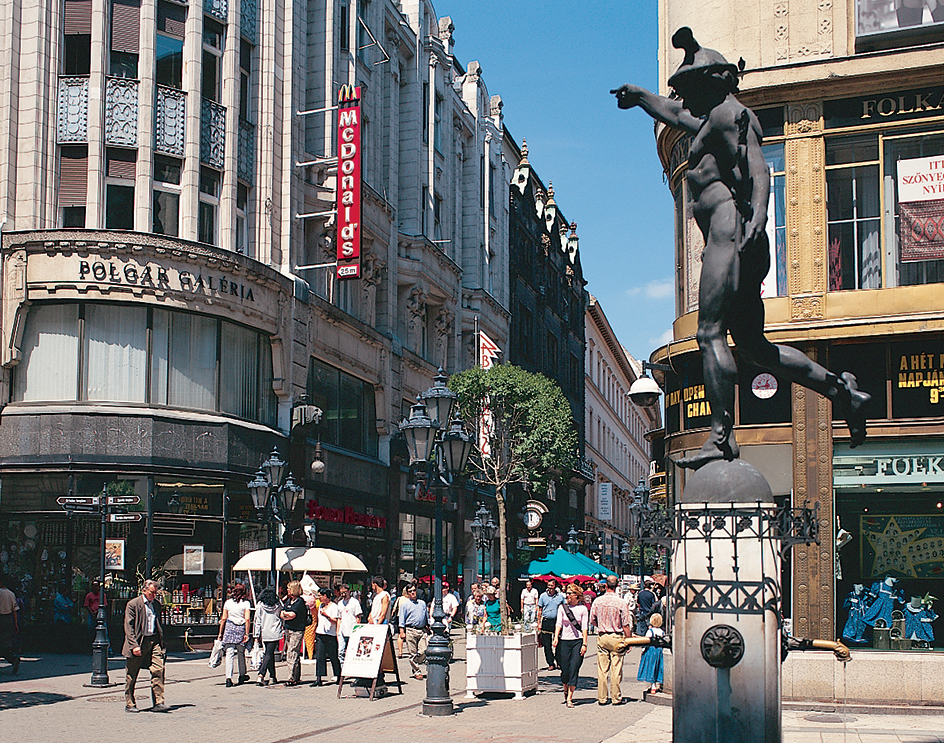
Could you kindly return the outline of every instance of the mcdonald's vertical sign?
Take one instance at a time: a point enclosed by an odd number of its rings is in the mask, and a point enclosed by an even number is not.
[[[338,111],[338,167],[337,208],[337,279],[355,279],[360,277],[362,177],[361,162],[361,117],[360,102],[361,88],[343,84],[339,90]]]

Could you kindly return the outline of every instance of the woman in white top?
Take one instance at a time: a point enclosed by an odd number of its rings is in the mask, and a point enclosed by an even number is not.
[[[565,603],[558,610],[556,624],[552,643],[557,653],[558,664],[560,668],[566,703],[567,708],[574,708],[573,694],[577,684],[580,667],[587,648],[588,637],[589,611],[583,601],[583,589],[576,584],[567,586]]]
[[[320,686],[323,678],[327,672],[327,661],[330,660],[334,677],[333,681],[337,683],[341,674],[341,667],[338,655],[338,624],[340,616],[340,609],[334,601],[333,591],[329,588],[323,588],[320,593],[320,605],[318,609],[316,632],[316,679],[315,684]]]
[[[245,644],[249,639],[250,617],[251,604],[247,599],[246,587],[241,583],[235,583],[230,589],[228,598],[224,604],[220,622],[219,638],[222,642],[225,650],[225,686],[233,687],[234,666],[238,666],[238,674],[235,684],[242,684],[250,679],[246,673]]]

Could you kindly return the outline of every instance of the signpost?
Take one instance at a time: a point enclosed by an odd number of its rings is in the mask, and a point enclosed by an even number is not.
[[[140,497],[136,495],[124,496],[108,496],[105,487],[100,496],[62,496],[57,498],[57,502],[70,515],[77,513],[99,513],[101,520],[100,571],[101,581],[100,591],[105,592],[106,558],[106,523],[115,523],[141,521],[142,513],[113,512],[113,507],[139,505]],[[89,687],[105,687],[114,685],[109,682],[107,663],[107,654],[109,643],[107,635],[107,618],[104,600],[100,602],[96,619],[95,638],[93,644],[92,675]]]

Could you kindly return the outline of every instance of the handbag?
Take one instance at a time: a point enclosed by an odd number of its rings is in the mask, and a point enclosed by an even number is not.
[[[249,654],[248,663],[249,670],[257,671],[260,668],[264,652],[260,641],[257,640]]]
[[[208,666],[211,668],[216,668],[220,666],[223,658],[223,642],[219,639],[215,639],[208,662]]]

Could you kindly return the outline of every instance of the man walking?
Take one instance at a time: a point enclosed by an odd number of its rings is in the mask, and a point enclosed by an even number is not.
[[[17,601],[15,594],[7,587],[2,575],[0,575],[0,655],[11,664],[13,675],[19,672],[20,659],[15,648],[15,635],[18,630]]]
[[[637,607],[635,614],[635,633],[640,636],[644,636],[648,630],[649,624],[649,619],[656,606],[656,597],[651,588],[652,582],[647,580],[643,588],[636,597]]]
[[[522,591],[520,597],[523,623],[527,626],[531,625],[535,622],[537,609],[537,603],[539,596],[538,591],[534,588],[531,579],[526,581],[525,587]]]
[[[165,660],[165,649],[160,618],[160,608],[155,602],[158,590],[157,582],[150,580],[145,580],[141,595],[129,601],[126,607],[124,621],[125,639],[122,654],[127,659],[125,691],[126,712],[138,712],[134,694],[137,676],[142,667],[147,667],[151,675],[152,712],[166,712],[170,709],[164,702]]]
[[[547,670],[555,670],[556,662],[553,644],[553,639],[559,610],[564,601],[564,595],[557,590],[557,580],[551,577],[547,583],[547,589],[538,598],[537,621],[541,628],[541,643],[544,647],[544,652],[548,665]]]
[[[621,648],[621,638],[632,636],[632,615],[626,603],[616,595],[616,589],[620,580],[614,574],[606,579],[605,592],[593,601],[590,612],[589,623],[596,626],[598,634],[597,647],[598,669],[598,704],[602,706],[612,703],[616,705],[622,704],[621,688],[623,659],[627,648]]]
[[[419,679],[424,678],[420,665],[426,661],[425,652],[428,641],[427,634],[427,607],[425,602],[417,597],[417,588],[413,584],[406,588],[405,597],[401,604],[399,618],[399,637],[404,644],[414,678]]]
[[[353,631],[354,624],[360,622],[363,611],[358,599],[351,596],[350,587],[347,583],[338,586],[339,599],[337,603],[340,611],[340,618],[338,626],[338,636],[339,660],[343,663],[348,640]]]

